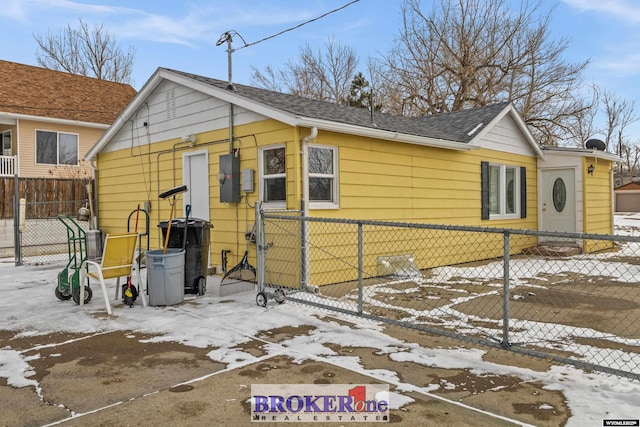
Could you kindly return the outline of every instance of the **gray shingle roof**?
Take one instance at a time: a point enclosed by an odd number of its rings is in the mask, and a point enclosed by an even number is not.
[[[500,103],[482,107],[435,115],[420,117],[400,117],[376,112],[372,123],[370,111],[361,108],[346,106],[239,84],[234,84],[236,95],[273,108],[299,116],[358,126],[450,141],[465,143],[469,143],[478,132],[504,110],[508,103]],[[228,82],[175,70],[165,69],[166,70],[193,79],[220,89],[227,89]]]

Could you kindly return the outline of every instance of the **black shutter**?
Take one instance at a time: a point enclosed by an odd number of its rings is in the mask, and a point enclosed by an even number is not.
[[[520,186],[521,214],[521,218],[526,218],[527,214],[526,209],[527,211],[527,193],[526,189],[527,185],[526,176],[526,167],[520,167]]]
[[[489,163],[482,161],[481,164],[481,219],[485,220],[489,219],[490,212],[489,191]]]

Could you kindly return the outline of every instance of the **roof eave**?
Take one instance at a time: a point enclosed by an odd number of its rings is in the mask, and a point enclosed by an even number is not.
[[[385,140],[446,149],[461,151],[468,151],[479,148],[465,143],[408,134],[394,131],[390,131],[362,126],[353,125],[313,118],[305,117],[299,117],[297,126],[311,127],[315,127],[322,130]]]
[[[558,148],[552,147],[545,147],[544,151],[550,154],[557,154],[569,156],[590,157],[606,160],[614,162],[622,162],[622,158],[620,156],[610,153],[598,150],[592,149],[583,149],[579,148],[573,149],[567,149],[563,147]]]
[[[50,117],[7,112],[0,112],[0,120],[6,119],[13,120],[25,120],[41,122],[60,124],[67,125],[72,125],[95,128],[102,129],[106,129],[110,126],[108,124],[83,121]]]

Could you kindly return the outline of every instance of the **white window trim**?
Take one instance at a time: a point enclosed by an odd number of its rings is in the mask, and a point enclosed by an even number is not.
[[[34,161],[36,165],[49,166],[79,167],[80,167],[80,138],[78,133],[70,132],[66,132],[54,130],[40,129],[35,129],[34,140],[35,147],[34,151],[35,155]],[[37,162],[38,156],[37,132],[47,132],[56,133],[56,164],[46,163],[41,163]],[[76,148],[76,152],[77,164],[64,164],[60,163],[59,156],[59,138],[60,134],[75,135],[77,140]]]
[[[521,217],[520,184],[520,167],[518,166],[502,164],[490,163],[488,167],[499,167],[499,189],[500,187],[499,199],[500,213],[494,214],[490,212],[489,218],[490,220],[511,219],[518,219]],[[507,168],[513,169],[515,170],[514,177],[514,193],[515,213],[505,213],[506,209],[506,172]]]
[[[286,209],[286,201],[265,201],[264,198],[264,157],[263,153],[266,151],[281,148],[285,148],[285,173],[276,175],[269,175],[269,177],[285,177],[285,187],[286,185],[286,146],[283,144],[277,144],[258,148],[258,155],[259,185],[259,198],[263,203],[263,207],[266,209]]]
[[[318,148],[331,150],[333,154],[333,174],[315,174],[309,173],[309,178],[314,177],[329,177],[333,179],[333,184],[332,193],[334,196],[334,201],[314,201],[310,200],[309,205],[309,209],[339,209],[340,205],[339,204],[340,197],[339,196],[339,180],[338,148],[334,146],[330,146],[317,144],[309,144],[309,148]]]

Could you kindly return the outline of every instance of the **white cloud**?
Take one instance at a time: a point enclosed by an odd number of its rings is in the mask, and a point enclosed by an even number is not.
[[[214,42],[224,31],[235,29],[242,35],[241,28],[263,27],[281,31],[285,26],[301,23],[317,15],[319,11],[305,9],[304,3],[294,8],[288,3],[248,1],[239,5],[220,0],[215,1],[182,3],[163,8],[163,4],[143,3],[135,3],[135,8],[102,4],[92,4],[70,0],[0,0],[0,16],[23,22],[29,21],[36,22],[45,14],[49,18],[55,14],[57,18],[51,23],[62,26],[81,17],[88,22],[98,25],[103,24],[113,33],[120,37],[186,45],[193,45],[199,41]],[[264,30],[265,36],[270,34],[269,30]]]
[[[0,2],[0,15],[14,20],[21,21],[25,21],[27,13],[25,9],[25,2],[18,0],[4,0]]]
[[[111,14],[134,11],[132,9],[124,7],[85,3],[68,0],[16,0],[15,3],[20,3],[23,10],[31,14],[43,12],[43,9],[65,11],[71,11],[75,13],[88,14]],[[10,1],[12,4],[14,1]]]
[[[636,0],[561,0],[566,4],[575,8],[585,11],[603,13],[631,22],[640,22],[640,3]]]
[[[593,62],[594,67],[611,72],[618,76],[622,75],[627,76],[640,74],[640,53],[631,53],[617,59],[609,60],[599,59]]]

